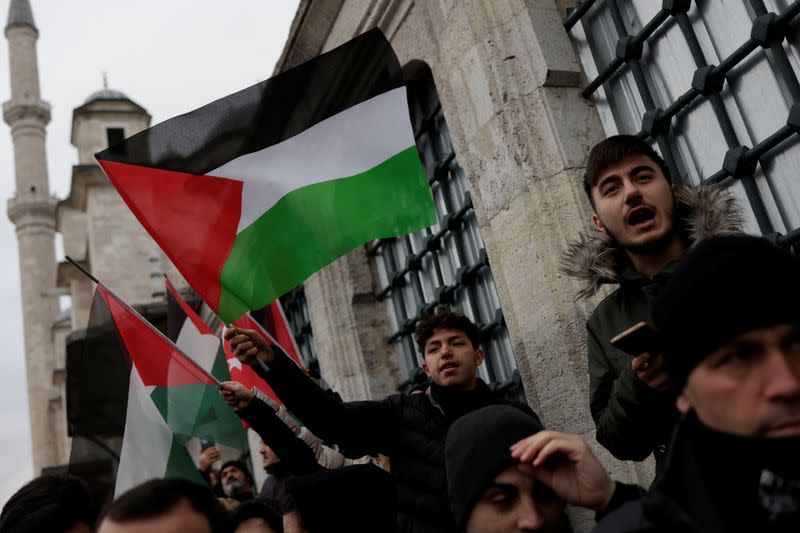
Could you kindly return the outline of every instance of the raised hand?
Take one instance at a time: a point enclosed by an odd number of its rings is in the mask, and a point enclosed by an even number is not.
[[[658,390],[666,390],[669,385],[669,378],[668,374],[664,368],[664,360],[662,354],[652,356],[648,353],[642,353],[632,359],[631,367],[637,378],[652,388]]]
[[[227,404],[236,409],[243,409],[250,403],[254,395],[249,389],[240,383],[233,381],[228,381],[220,384],[220,393]]]
[[[598,510],[604,509],[612,497],[615,486],[610,477],[583,439],[579,436],[552,431],[541,431],[512,445],[510,456],[528,467],[535,478],[549,487],[568,503]]]
[[[260,359],[265,363],[270,363],[275,359],[275,354],[265,339],[256,331],[233,326],[228,328],[224,335],[225,339],[229,341],[231,349],[236,357],[243,363],[253,366],[257,365],[256,355]]]
[[[220,451],[216,446],[212,446],[207,448],[201,452],[198,458],[198,469],[202,472],[207,473],[211,472],[213,463],[220,459]]]

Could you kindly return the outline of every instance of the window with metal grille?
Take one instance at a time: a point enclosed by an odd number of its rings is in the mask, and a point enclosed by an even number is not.
[[[734,0],[730,2],[678,0],[584,0],[568,15],[564,25],[573,36],[589,81],[582,96],[595,99],[606,133],[636,134],[655,143],[674,175],[689,183],[716,182],[730,188],[746,208],[747,231],[764,234],[785,246],[796,248],[800,241],[800,86],[798,75],[800,71],[800,2],[787,0]]]
[[[319,371],[319,365],[313,342],[313,335],[308,312],[308,308],[303,285],[300,285],[280,298],[281,305],[287,320],[288,325],[296,341],[300,354],[301,361],[305,367],[318,373]]]
[[[370,252],[375,258],[382,288],[377,297],[386,300],[394,332],[388,340],[395,345],[400,367],[407,379],[402,389],[421,379],[420,356],[413,339],[414,327],[421,314],[430,312],[440,305],[447,305],[461,310],[480,326],[483,335],[482,344],[487,359],[479,369],[479,376],[485,381],[503,389],[509,396],[520,397],[524,395],[496,290],[463,171],[457,162],[430,69],[422,65],[420,75],[407,84],[410,110],[417,146],[428,176],[437,211],[437,225],[402,237],[375,241],[370,247]]]

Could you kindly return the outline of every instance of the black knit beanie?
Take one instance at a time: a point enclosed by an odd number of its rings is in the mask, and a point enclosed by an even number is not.
[[[543,429],[539,421],[517,408],[507,405],[493,405],[479,409],[456,420],[449,429],[446,440],[445,457],[448,489],[451,511],[459,529],[463,530],[473,507],[490,482],[498,475],[516,462],[511,458],[510,446],[519,441]]]
[[[654,303],[653,314],[655,325],[659,329],[665,351],[665,361],[673,391],[680,393],[691,371],[709,354],[735,337],[752,330],[780,324],[800,324],[800,260],[761,237],[743,236],[715,237],[702,242],[681,261],[670,280]]]
[[[244,473],[249,480],[251,485],[254,486],[255,482],[253,477],[249,469],[244,461],[240,460],[229,460],[222,464],[219,470],[220,478],[222,473],[227,467],[232,466],[237,468]]]
[[[286,481],[286,489],[293,500],[305,526],[310,533],[341,531],[351,533],[390,533],[397,530],[397,500],[396,487],[391,474],[371,464],[362,464],[331,470],[322,470],[312,474],[294,477]]]

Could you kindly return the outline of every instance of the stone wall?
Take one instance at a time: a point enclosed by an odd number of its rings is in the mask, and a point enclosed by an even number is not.
[[[466,176],[529,402],[550,428],[583,435],[596,449],[603,462],[617,479],[649,484],[653,464],[625,464],[615,460],[596,444],[588,402],[585,320],[598,300],[574,302],[578,286],[559,271],[560,256],[569,241],[588,221],[592,211],[580,185],[587,150],[604,136],[594,105],[578,96],[584,76],[572,44],[562,24],[566,3],[549,0],[493,0],[407,1],[375,0],[368,2],[345,1],[335,20],[312,27],[296,26],[283,57],[308,36],[327,32],[328,38],[316,53],[331,49],[376,24],[383,29],[404,65],[416,59],[426,62],[432,70],[457,156]],[[368,398],[369,374],[352,374],[364,360],[382,358],[389,364],[394,355],[385,343],[385,307],[377,306],[370,285],[365,249],[358,249],[320,272],[305,284],[323,377],[335,386],[340,384],[356,397]],[[360,304],[374,311],[363,324],[351,309],[353,286],[363,288]],[[592,519],[587,513],[573,513],[575,530],[589,530]],[[300,10],[313,10],[318,2],[302,2]]]

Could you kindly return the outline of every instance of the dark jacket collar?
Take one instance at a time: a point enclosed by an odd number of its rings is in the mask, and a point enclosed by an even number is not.
[[[490,404],[495,400],[496,396],[494,392],[479,378],[476,384],[476,388],[471,391],[463,391],[440,386],[432,383],[426,391],[426,396],[433,406],[445,416],[450,419],[455,419],[471,411]]]
[[[644,512],[654,522],[675,524],[677,530],[692,530],[691,524],[705,532],[754,531],[800,531],[800,438],[782,439],[752,438],[716,432],[704,426],[694,414],[683,417],[677,426],[664,472],[642,501]]]

